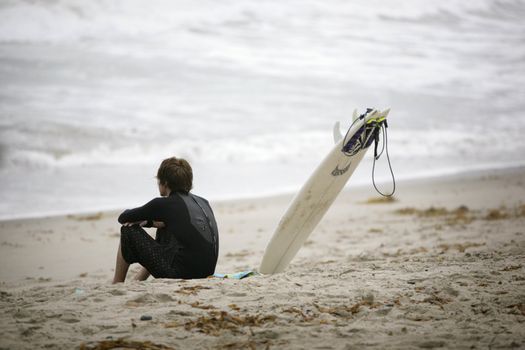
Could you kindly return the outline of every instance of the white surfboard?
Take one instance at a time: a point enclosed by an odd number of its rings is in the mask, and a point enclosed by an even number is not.
[[[273,236],[266,249],[259,269],[259,273],[268,274],[282,272],[290,263],[308,237],[315,228],[347,182],[365,154],[371,143],[370,139],[366,140],[365,136],[370,135],[368,131],[387,117],[389,109],[380,112],[376,110],[369,110],[359,118],[355,111],[353,117],[354,121],[345,137],[341,133],[337,122],[334,128],[334,140],[336,144],[313,173],[293,200],[277,226]]]

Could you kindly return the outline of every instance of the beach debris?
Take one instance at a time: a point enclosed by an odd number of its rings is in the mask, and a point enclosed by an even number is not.
[[[85,215],[68,215],[67,218],[70,219],[78,221],[93,221],[100,220],[103,216],[103,212],[97,212],[97,213]]]
[[[241,329],[244,327],[259,327],[269,322],[273,322],[278,318],[274,315],[232,315],[225,311],[215,311],[215,310],[208,313],[208,315],[202,316],[195,320],[188,321],[184,324],[184,328],[188,331],[195,329],[199,332],[209,335],[218,336],[222,330],[228,330],[234,333],[246,333]]]
[[[156,344],[149,341],[137,341],[125,340],[121,338],[116,340],[105,340],[97,342],[86,343],[82,343],[79,348],[81,350],[106,350],[117,349],[126,350],[130,349],[145,350],[174,350],[174,348],[170,347],[160,344]]]
[[[190,316],[194,313],[177,309],[173,309],[168,312],[168,315],[175,316]]]
[[[376,302],[373,294],[370,293],[363,296],[361,300],[356,303],[352,305],[345,305],[347,304],[333,306],[329,307],[324,307],[314,304],[319,311],[323,313],[327,313],[333,316],[337,317],[341,317],[348,318],[355,314],[359,313],[362,307],[377,308],[384,305]]]
[[[195,295],[201,290],[207,289],[211,289],[211,287],[204,286],[198,285],[194,285],[196,286],[185,286],[180,288],[180,289],[174,292],[187,295]]]
[[[152,316],[148,315],[142,315],[140,318],[141,321],[147,321],[152,320]]]
[[[387,204],[394,203],[398,201],[394,196],[391,196],[387,197],[372,197],[361,203],[362,204]]]
[[[74,292],[76,296],[77,295],[83,295],[85,292],[86,291],[80,288],[75,288]]]
[[[367,231],[370,233],[382,233],[384,232],[383,229],[377,228],[371,228]]]
[[[439,244],[438,247],[439,248],[444,252],[445,252],[451,249],[455,249],[462,253],[464,253],[466,249],[473,247],[478,247],[486,245],[484,244],[486,243],[468,242],[464,242],[466,243],[444,244]]]
[[[517,270],[522,268],[522,265],[520,264],[518,265],[509,265],[504,267],[501,271],[510,271]]]
[[[418,213],[418,211],[416,208],[410,207],[405,207],[407,208],[403,208],[395,210],[394,213],[398,215],[414,215]]]
[[[417,209],[413,207],[408,207],[395,210],[394,213],[400,215],[416,215],[420,217],[431,217],[447,215],[448,211],[444,208],[436,208],[432,206],[433,207],[431,207],[427,209]]]
[[[171,321],[173,322],[166,323],[164,324],[164,328],[176,328],[181,326],[182,325],[175,321]]]
[[[492,209],[486,214],[485,219],[488,220],[497,220],[506,219],[508,216],[508,214],[501,209]]]
[[[243,258],[249,256],[253,254],[254,253],[246,249],[244,249],[239,251],[234,252],[230,252],[225,255],[225,257],[232,258]]]
[[[295,314],[300,316],[302,322],[308,322],[312,321],[320,315],[313,313],[311,309],[308,309],[302,310],[297,307],[291,307],[282,311],[282,312]],[[314,306],[316,306],[319,310],[319,308],[315,303]]]
[[[448,303],[452,301],[451,299],[443,297],[441,297],[435,293],[431,293],[428,297],[423,300],[423,302],[424,302],[436,305],[443,309],[443,305]]]
[[[404,255],[413,255],[417,254],[426,253],[428,252],[428,249],[424,247],[420,247],[416,248],[413,248],[409,250],[405,250],[400,248],[395,251],[394,253],[384,252],[381,254],[385,257],[398,257]]]
[[[471,223],[474,219],[470,210],[466,205],[462,205],[453,210],[449,210],[443,207],[431,207],[427,209],[417,209],[412,207],[402,208],[394,211],[395,214],[400,215],[415,215],[421,218],[433,218],[446,217],[446,224],[452,225],[461,224],[466,224]]]
[[[453,210],[449,210],[443,207],[431,207],[427,209],[419,209],[412,207],[408,207],[395,210],[394,213],[398,215],[414,215],[423,218],[438,218],[442,217],[446,218],[445,223],[449,225],[468,224],[475,220],[482,220],[493,221],[514,218],[519,218],[525,216],[525,205],[520,205],[509,209],[504,206],[497,208],[488,209],[484,211],[478,210],[470,210],[466,205],[462,205]]]
[[[240,311],[240,307],[239,307],[235,304],[229,304],[228,307],[229,307],[233,310],[236,311]]]
[[[190,304],[192,307],[206,310],[211,309],[216,309],[216,307],[212,305],[208,305],[202,304],[198,301],[195,302]]]
[[[213,277],[221,278],[236,279],[238,280],[253,276],[259,275],[259,273],[255,271],[251,270],[245,270],[247,271],[242,271],[237,273],[223,274],[219,273],[215,273],[214,272]]]

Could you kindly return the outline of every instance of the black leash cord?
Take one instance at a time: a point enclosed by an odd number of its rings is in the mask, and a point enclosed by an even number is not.
[[[388,144],[387,127],[383,123],[380,127],[383,135],[383,142],[382,149],[379,155],[374,154],[373,166],[372,171],[372,179],[375,190],[381,195],[385,197],[391,197],[395,193],[396,187],[395,177],[392,168],[388,150]],[[386,149],[386,154],[390,172],[392,177],[393,184],[393,188],[391,194],[386,194],[380,191],[377,186],[375,182],[375,167],[376,159],[377,161]],[[376,147],[377,150],[377,144]]]

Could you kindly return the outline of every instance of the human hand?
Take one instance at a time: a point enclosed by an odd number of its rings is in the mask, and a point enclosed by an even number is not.
[[[129,222],[127,222],[122,225],[125,226],[130,226],[137,225],[137,224],[142,227],[146,225],[147,225],[147,221],[143,220],[145,221]]]

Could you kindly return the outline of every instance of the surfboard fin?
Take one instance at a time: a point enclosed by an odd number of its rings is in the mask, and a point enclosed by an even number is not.
[[[340,123],[341,122],[337,121],[334,126],[333,131],[334,143],[337,144],[338,144],[343,137],[343,136],[340,129]]]
[[[343,134],[341,132],[340,127],[340,123],[341,122],[337,121],[334,126],[333,131],[334,143],[336,144],[343,138]],[[352,115],[352,122],[353,122],[359,118],[358,110],[356,109],[354,109]]]
[[[359,117],[357,109],[354,109],[352,116],[352,122],[353,122]]]

